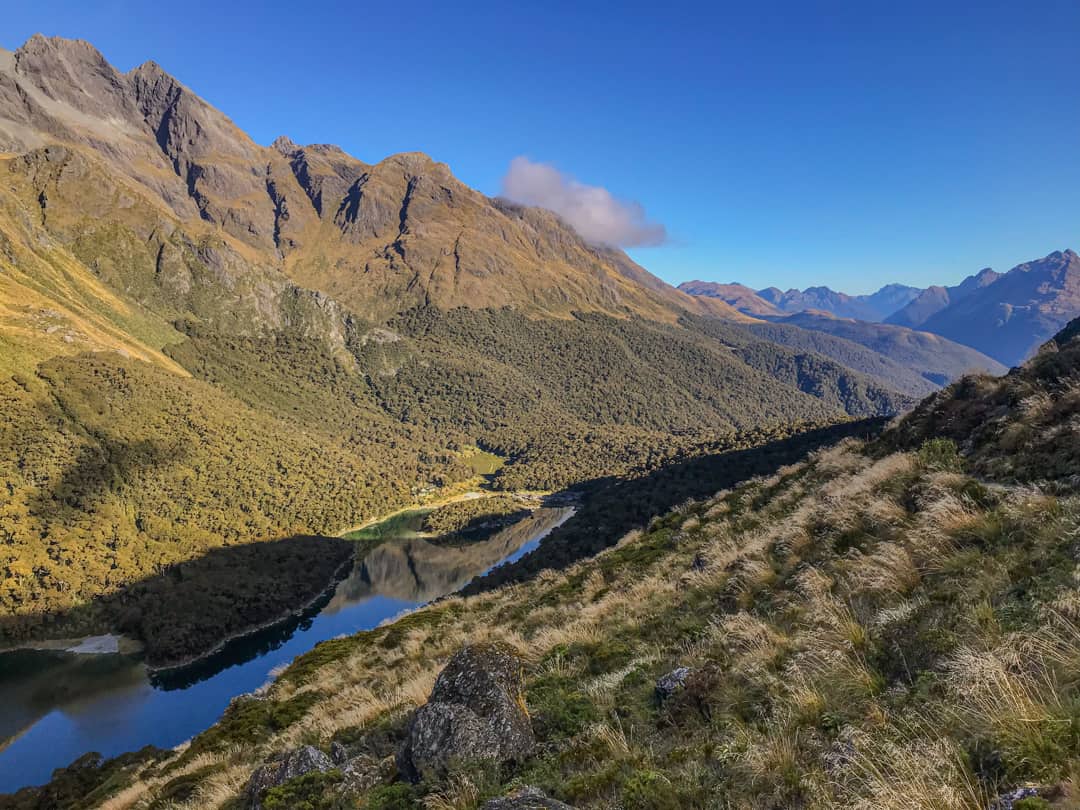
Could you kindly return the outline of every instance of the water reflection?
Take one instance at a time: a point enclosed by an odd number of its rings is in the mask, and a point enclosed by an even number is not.
[[[110,756],[151,744],[170,748],[211,725],[234,696],[257,689],[272,677],[272,673],[323,640],[369,628],[414,607],[454,591],[496,565],[520,557],[536,546],[544,535],[574,512],[571,507],[546,507],[483,540],[456,547],[416,538],[386,542],[368,553],[332,591],[301,614],[282,623],[229,643],[218,653],[191,666],[149,675],[141,661],[125,655],[81,656],[55,651],[15,651],[0,656],[0,793],[47,781],[54,768],[64,766],[90,750]]]

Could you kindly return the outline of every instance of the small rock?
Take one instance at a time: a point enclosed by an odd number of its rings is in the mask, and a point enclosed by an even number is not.
[[[1021,787],[1000,796],[990,805],[990,810],[1013,810],[1014,804],[1022,799],[1038,797],[1039,793],[1037,788],[1032,787]]]
[[[442,778],[456,765],[466,763],[519,761],[532,752],[535,742],[530,720],[523,700],[524,664],[510,648],[499,644],[476,644],[465,647],[456,654],[438,676],[428,703],[418,709],[411,720],[406,740],[397,757],[398,768],[405,778],[413,782]]]
[[[266,790],[279,785],[310,772],[326,772],[333,769],[335,763],[324,753],[310,744],[290,751],[258,768],[252,775],[248,784],[246,793],[250,810],[261,810],[262,797]]]
[[[338,765],[344,764],[349,758],[347,749],[339,742],[335,741],[331,743],[330,750],[330,756],[333,762]]]
[[[489,800],[482,806],[482,810],[575,810],[572,806],[551,798],[535,787],[526,786],[504,797]]]
[[[660,678],[656,683],[655,691],[658,698],[662,701],[668,699],[678,691],[684,687],[686,680],[690,674],[691,670],[687,667],[677,667],[677,668]]]
[[[705,569],[707,565],[707,561],[705,557],[701,552],[697,552],[691,564],[691,569],[695,571],[701,571]]]

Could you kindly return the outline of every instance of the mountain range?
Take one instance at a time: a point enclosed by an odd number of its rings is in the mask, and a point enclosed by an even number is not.
[[[790,289],[785,292],[773,286],[756,291],[739,283],[724,284],[704,281],[689,281],[679,285],[678,289],[690,294],[724,301],[745,314],[757,316],[778,316],[811,310],[827,312],[837,316],[871,322],[883,320],[915,299],[923,290],[900,284],[886,285],[873,294],[852,296],[821,286],[810,287],[804,290]]]
[[[986,808],[1042,796],[1074,798],[1080,758],[1075,685],[1080,667],[1076,557],[1080,319],[1022,365],[997,378],[1076,306],[1078,258],[1071,250],[949,288],[887,287],[870,296],[690,283],[674,289],[615,248],[590,244],[553,213],[488,197],[457,180],[447,166],[416,152],[364,162],[329,144],[259,143],[152,61],[122,73],[86,42],[38,36],[0,58],[0,515],[0,645],[119,632],[135,636],[158,661],[186,661],[301,604],[360,549],[332,536],[450,492],[572,490],[575,512],[530,555],[470,583],[469,590],[367,631],[321,642],[253,694],[235,696],[219,722],[176,749],[81,757],[43,786],[0,798],[0,807],[571,807],[909,807]],[[360,581],[402,577],[398,597],[423,600],[445,589],[411,586],[446,550],[434,542],[406,561],[389,546],[363,559]],[[523,538],[508,528],[500,551],[469,548],[483,567]],[[470,461],[502,457],[483,481]]]
[[[743,285],[698,281],[684,282],[678,288],[690,294],[722,301],[752,317],[777,321],[793,313],[825,314],[867,324],[878,322],[934,334],[976,350],[1007,366],[1019,364],[1080,312],[1080,257],[1073,250],[1056,251],[1043,258],[1022,264],[1003,274],[986,268],[951,287],[933,286],[923,289],[896,284],[887,285],[871,295],[849,296],[822,286],[784,292],[772,287],[756,291]],[[804,318],[796,325],[812,329],[829,323],[825,320]],[[848,325],[842,329],[850,337],[852,332],[864,331],[881,336],[882,331]],[[836,335],[838,328],[834,323],[824,330]]]

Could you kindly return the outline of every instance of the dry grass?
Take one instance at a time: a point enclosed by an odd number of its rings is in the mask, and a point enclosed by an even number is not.
[[[842,772],[843,780],[833,784],[838,800],[831,806],[864,810],[986,810],[990,800],[965,768],[961,752],[947,739],[925,740],[915,736],[898,741],[858,736],[853,744]]]

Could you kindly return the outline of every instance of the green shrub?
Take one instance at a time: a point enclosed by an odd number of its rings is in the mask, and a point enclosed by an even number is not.
[[[263,810],[336,810],[339,806],[338,797],[327,796],[328,789],[342,780],[342,774],[335,769],[327,772],[311,772],[290,780],[265,792],[262,802]]]
[[[363,807],[367,810],[413,810],[421,806],[417,798],[415,791],[411,785],[404,783],[398,783],[391,785],[380,786],[367,793]]]
[[[956,444],[951,439],[941,438],[936,438],[924,442],[919,449],[918,454],[920,463],[924,468],[934,470],[954,471],[958,472],[963,469],[963,460],[959,454]]]
[[[580,733],[589,725],[599,720],[600,715],[593,703],[578,689],[576,680],[559,676],[549,676],[535,681],[527,688],[526,700],[533,718],[534,729],[540,738],[568,738]]]
[[[675,787],[667,777],[658,772],[650,770],[636,771],[625,783],[622,792],[622,806],[628,810],[679,810],[680,804]]]

